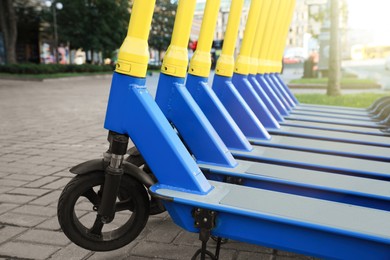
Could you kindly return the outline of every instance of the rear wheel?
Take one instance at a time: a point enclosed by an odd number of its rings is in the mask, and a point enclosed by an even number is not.
[[[135,239],[144,228],[148,220],[150,203],[148,195],[143,185],[126,174],[122,176],[121,182],[116,203],[116,211],[114,220],[107,224],[102,223],[97,213],[101,201],[104,182],[105,177],[104,172],[95,172],[84,175],[79,175],[75,177],[67,184],[62,193],[59,200],[57,212],[60,225],[66,236],[74,243],[86,249],[96,251],[107,251],[117,249],[126,245]]]

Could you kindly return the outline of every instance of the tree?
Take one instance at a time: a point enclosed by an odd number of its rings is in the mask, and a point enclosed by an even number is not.
[[[57,12],[57,19],[59,38],[59,42],[69,42],[71,47],[75,49],[81,48],[88,51],[95,52],[103,52],[108,55],[120,46],[125,36],[129,19],[129,0],[123,0],[110,1],[104,0],[61,0],[64,7],[60,12]]]
[[[329,61],[329,77],[328,82],[327,95],[333,96],[337,96],[341,94],[340,87],[341,68],[340,51],[339,22],[339,0],[331,0],[330,11],[331,24],[330,33],[330,38]]]
[[[12,0],[0,0],[0,28],[3,34],[6,51],[6,61],[9,65],[17,62],[16,57],[16,51],[17,29],[17,18],[14,5]]]
[[[173,27],[176,13],[177,5],[171,0],[157,0],[156,5],[155,11],[153,16],[151,29],[148,43],[150,47],[157,50],[160,56],[162,51],[167,49],[170,43],[173,30]]]

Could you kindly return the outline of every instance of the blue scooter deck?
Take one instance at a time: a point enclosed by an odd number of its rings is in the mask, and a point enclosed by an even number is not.
[[[353,120],[358,122],[375,122],[375,120],[367,115],[364,116],[360,115],[353,115],[339,114],[331,112],[330,112],[309,111],[297,109],[293,109],[290,114],[290,115],[301,116],[314,116],[318,117],[322,119],[326,119],[333,120],[333,118],[338,119],[342,119]]]
[[[210,181],[215,188],[206,195],[198,195],[172,189],[168,187],[156,185],[151,188],[153,192],[170,200],[165,204],[169,212],[174,218],[175,223],[192,232],[198,232],[198,229],[194,228],[191,216],[193,209],[200,207],[217,211],[216,222],[218,223],[212,231],[214,235],[284,250],[288,250],[321,257],[368,259],[387,259],[390,255],[390,212],[311,198],[265,190]]]
[[[316,116],[295,115],[291,115],[286,116],[284,120],[290,121],[294,121],[292,120],[298,121],[315,122],[331,124],[339,125],[356,126],[361,127],[374,128],[378,129],[381,128],[385,128],[385,126],[377,123],[375,122],[360,122],[356,120],[341,119],[335,118],[324,118]]]
[[[260,162],[264,162],[288,166],[332,172],[339,174],[342,174],[390,181],[390,176],[389,163],[386,162],[370,161],[362,159],[350,158],[324,154],[317,154],[309,152],[289,150],[270,147],[262,148],[264,147],[255,146],[253,150],[249,152],[232,150],[231,152],[235,158],[249,160]]]
[[[297,126],[290,126],[284,125],[279,129],[268,129],[269,133],[274,136],[278,135],[287,136],[293,136],[302,137],[310,139],[327,140],[333,140],[348,143],[353,143],[385,147],[390,147],[390,135],[384,136],[368,135],[353,133],[333,131],[301,127]]]
[[[380,130],[376,128],[374,128],[358,126],[340,125],[322,122],[311,122],[307,121],[291,120],[285,120],[285,121],[280,124],[280,125],[284,127],[287,126],[293,126],[295,127],[306,128],[324,130],[335,131],[340,132],[344,132],[369,135],[385,136],[387,135]],[[388,138],[390,135],[387,134]]]
[[[199,166],[209,179],[218,180],[228,180],[225,176],[230,176],[240,180],[239,184],[264,189],[290,193],[340,202],[376,208],[390,211],[390,196],[389,183],[385,181],[376,180],[352,176],[348,176],[312,170],[289,167],[264,163],[256,163],[240,160],[236,160],[239,164],[235,168],[231,168],[201,164]]]
[[[390,157],[389,148],[355,144],[346,143],[338,142],[334,141],[334,142],[322,140],[311,140],[294,137],[284,136],[272,136],[271,140],[252,139],[251,143],[255,145],[288,149],[295,150],[307,151],[311,152],[337,155],[357,158],[384,161],[390,162]],[[388,144],[390,147],[390,138],[388,138]]]
[[[333,114],[342,115],[350,115],[363,117],[369,117],[370,115],[368,111],[364,110],[356,110],[358,111],[350,110],[345,110],[338,107],[332,108],[334,107],[328,107],[322,108],[298,105],[293,108],[293,112],[309,112]]]

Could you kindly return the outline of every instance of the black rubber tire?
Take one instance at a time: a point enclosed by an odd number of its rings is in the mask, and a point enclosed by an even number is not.
[[[63,232],[73,242],[83,248],[94,251],[108,251],[120,248],[130,243],[136,238],[146,225],[149,215],[149,198],[144,186],[126,174],[122,176],[120,188],[119,192],[122,196],[121,202],[123,202],[125,196],[131,205],[124,205],[125,211],[132,212],[131,216],[123,225],[112,231],[106,232],[100,232],[101,235],[93,234],[90,232],[92,228],[85,227],[80,221],[75,212],[75,206],[79,198],[88,192],[94,187],[101,186],[104,182],[105,177],[103,172],[94,172],[84,175],[79,175],[73,178],[65,187],[59,199],[57,211],[58,220]],[[98,201],[95,206],[95,211],[99,204],[100,193],[94,191],[94,199]],[[91,206],[96,203],[91,202]]]
[[[146,164],[144,159],[135,146],[129,149],[127,153],[129,154],[127,158],[125,160],[130,163],[136,166],[141,168],[142,167],[143,171],[147,173],[154,181],[158,181],[154,175],[147,164]],[[163,205],[160,199],[155,198],[151,196],[150,201],[150,215],[157,215],[162,213],[166,211],[165,207]]]

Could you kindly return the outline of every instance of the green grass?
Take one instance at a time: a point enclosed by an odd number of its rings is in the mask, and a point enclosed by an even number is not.
[[[377,85],[377,83],[375,80],[371,79],[347,78],[349,77],[345,78],[342,78],[340,82],[341,86],[341,87],[346,86],[351,86],[370,85]],[[324,84],[326,85],[328,81],[328,78],[304,78],[300,79],[295,79],[290,81],[291,84]]]
[[[377,99],[384,96],[389,96],[390,92],[385,92],[383,93],[369,93],[347,94],[335,97],[328,96],[324,94],[295,94],[296,97],[301,103],[312,104],[339,106],[353,107],[360,108],[365,108],[369,106]]]
[[[0,73],[0,78],[4,78],[4,79],[8,78],[17,79],[34,79],[39,80],[55,78],[74,77],[82,76],[103,75],[108,74],[112,74],[111,70],[108,72],[95,72],[75,73],[64,73],[44,74],[18,74],[4,73]]]

